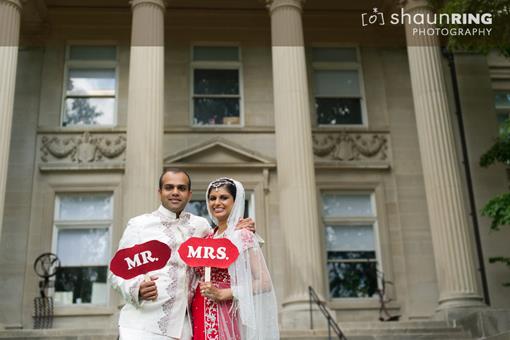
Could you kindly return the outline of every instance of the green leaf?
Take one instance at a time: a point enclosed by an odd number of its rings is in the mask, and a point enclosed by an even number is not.
[[[505,193],[491,199],[483,208],[481,212],[483,216],[489,217],[492,219],[491,226],[491,230],[500,230],[500,227],[506,225],[510,225],[510,193]]]
[[[493,0],[489,1],[483,0],[450,0],[446,1],[436,0],[430,0],[429,2],[434,9],[439,13],[492,13],[492,25],[479,25],[445,24],[441,26],[450,29],[454,28],[457,29],[461,28],[464,29],[477,27],[482,28],[492,28],[491,34],[485,37],[462,35],[452,35],[448,36],[448,49],[455,51],[457,50],[464,51],[476,52],[485,54],[495,49],[505,56],[510,56],[510,0]]]

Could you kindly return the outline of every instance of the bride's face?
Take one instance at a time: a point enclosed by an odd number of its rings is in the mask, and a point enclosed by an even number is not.
[[[223,187],[219,187],[210,191],[208,199],[208,205],[210,210],[212,214],[220,223],[226,221],[231,211],[234,204],[234,200],[232,195]]]

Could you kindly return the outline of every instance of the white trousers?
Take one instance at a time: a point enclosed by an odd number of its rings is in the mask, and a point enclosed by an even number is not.
[[[119,327],[120,340],[191,340],[192,336],[189,319],[187,313],[184,321],[183,330],[180,338],[174,338],[153,333],[137,329],[127,328],[123,327]]]

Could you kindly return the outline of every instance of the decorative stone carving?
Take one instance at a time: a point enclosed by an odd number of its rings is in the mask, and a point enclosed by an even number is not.
[[[79,136],[55,135],[42,137],[40,150],[41,154],[40,160],[44,163],[57,162],[74,163],[103,163],[107,161],[119,161],[124,162],[125,158],[126,143],[126,139],[125,135],[93,135],[89,132],[85,132]]]
[[[388,162],[388,139],[387,134],[379,133],[360,133],[342,132],[340,133],[318,134],[314,134],[313,139],[313,148],[316,160],[349,162],[362,161]]]

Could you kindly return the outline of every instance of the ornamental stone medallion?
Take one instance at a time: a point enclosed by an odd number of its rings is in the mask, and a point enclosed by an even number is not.
[[[389,167],[390,158],[388,156],[389,150],[388,133],[378,133],[364,132],[360,133],[354,132],[342,132],[338,133],[314,133],[313,138],[313,149],[316,163],[342,163],[345,165],[361,166],[364,164],[379,164],[384,167]]]
[[[93,134],[89,132],[85,132],[80,135],[59,134],[45,135],[39,138],[40,150],[40,169],[43,170],[72,168],[77,170],[81,167],[87,168],[122,168],[125,161],[126,139],[125,134]]]

